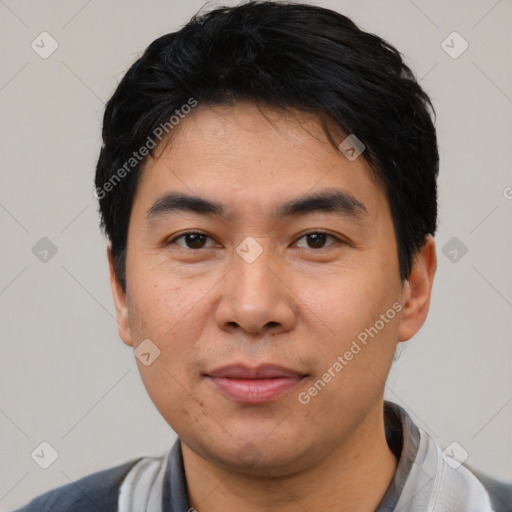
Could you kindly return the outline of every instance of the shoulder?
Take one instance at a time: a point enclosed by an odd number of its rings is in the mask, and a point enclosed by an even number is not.
[[[494,478],[472,468],[468,468],[481,483],[487,491],[490,497],[494,512],[512,512],[512,483],[508,483]]]
[[[124,478],[130,470],[140,459],[134,459],[121,465],[88,475],[74,482],[49,491],[37,497],[15,512],[62,512],[72,510],[76,512],[87,512],[91,510],[100,510],[104,512],[117,512],[119,489]]]

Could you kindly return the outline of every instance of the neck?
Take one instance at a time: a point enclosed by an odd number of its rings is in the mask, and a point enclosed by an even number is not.
[[[377,508],[392,480],[397,466],[397,461],[386,442],[381,401],[380,408],[371,412],[355,434],[331,450],[331,455],[304,470],[277,477],[257,476],[223,469],[200,457],[182,442],[182,450],[190,504],[198,512],[224,512],[228,510],[243,510],[247,512],[295,512],[299,511],[318,512],[333,510],[340,512],[370,512]]]

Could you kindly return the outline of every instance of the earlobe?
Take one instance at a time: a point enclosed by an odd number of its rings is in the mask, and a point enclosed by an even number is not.
[[[425,321],[428,313],[434,277],[437,266],[437,262],[434,237],[428,235],[421,249],[415,256],[413,260],[411,273],[409,278],[404,284],[402,292],[403,308],[398,333],[398,341],[403,342],[408,340],[417,333]]]
[[[121,286],[118,280],[115,270],[113,258],[111,250],[111,244],[109,243],[107,247],[107,254],[109,265],[110,281],[115,307],[119,336],[126,345],[133,346],[129,321],[129,317],[127,304],[126,293]]]

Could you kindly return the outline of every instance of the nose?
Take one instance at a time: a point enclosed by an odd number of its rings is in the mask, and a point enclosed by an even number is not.
[[[223,330],[234,332],[242,330],[247,333],[264,334],[275,334],[292,330],[296,322],[296,316],[295,297],[286,280],[285,272],[276,265],[268,251],[264,251],[255,261],[248,263],[235,253],[233,266],[221,283],[221,295],[216,312],[216,323]]]

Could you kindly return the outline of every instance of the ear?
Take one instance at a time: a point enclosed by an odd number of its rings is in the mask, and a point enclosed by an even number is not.
[[[411,273],[409,279],[404,283],[402,291],[402,302],[403,306],[398,333],[398,341],[403,342],[408,340],[417,333],[425,321],[428,313],[433,282],[434,277],[437,266],[437,261],[434,238],[430,235],[428,235],[420,251],[414,256]]]
[[[107,255],[109,263],[110,281],[116,312],[119,336],[126,345],[133,347],[133,344],[130,327],[128,310],[126,297],[126,293],[122,288],[115,273],[114,264],[111,248],[111,244],[109,242],[107,249]]]

